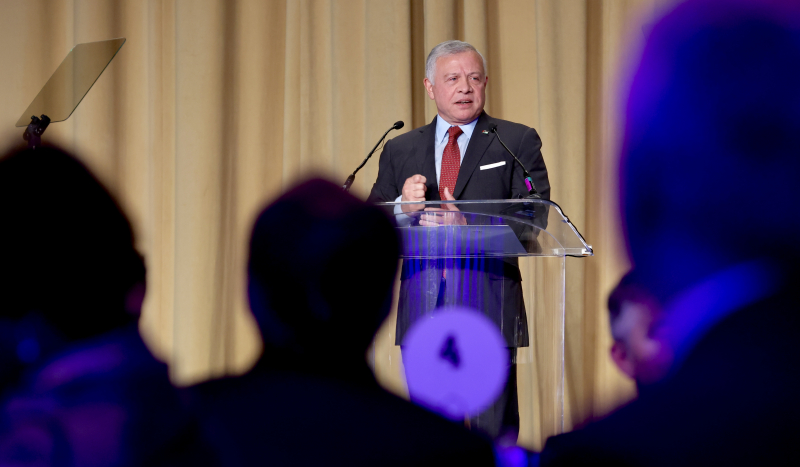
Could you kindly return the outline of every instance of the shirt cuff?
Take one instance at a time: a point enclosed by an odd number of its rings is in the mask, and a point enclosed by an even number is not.
[[[403,214],[401,205],[395,205],[394,208],[394,214],[397,215]],[[395,200],[395,202],[401,202],[402,198],[402,194],[401,196],[398,196]]]
[[[403,213],[401,205],[394,205],[394,211],[396,224],[399,226],[404,226],[409,225],[413,222],[413,218]],[[394,202],[402,202],[402,195],[396,198]]]

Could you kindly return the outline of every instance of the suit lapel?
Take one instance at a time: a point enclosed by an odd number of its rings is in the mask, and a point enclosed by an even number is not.
[[[422,155],[421,161],[422,165],[418,173],[422,174],[426,179],[426,184],[427,188],[426,195],[426,200],[439,200],[438,185],[438,180],[436,175],[435,158],[435,144],[436,122],[438,117],[434,117],[433,121],[428,125],[420,129],[422,134],[417,143],[416,152]]]
[[[459,199],[474,170],[494,137],[494,134],[484,134],[483,132],[488,130],[490,119],[485,112],[480,115],[469,142],[466,153],[462,161],[454,191],[454,198]]]

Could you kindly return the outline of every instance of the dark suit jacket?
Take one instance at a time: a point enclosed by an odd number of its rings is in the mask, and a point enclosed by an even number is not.
[[[396,343],[400,344],[408,328],[418,317],[432,313],[440,294],[438,286],[442,268],[447,268],[448,285],[444,303],[469,305],[482,310],[500,329],[509,347],[528,346],[528,332],[521,286],[521,276],[515,257],[503,260],[493,259],[478,261],[466,259],[452,261],[448,264],[440,260],[404,260],[401,275],[401,287],[398,308]],[[541,140],[534,129],[523,125],[493,118],[483,112],[478,120],[462,162],[453,194],[457,200],[508,199],[528,195],[522,170],[489,130],[490,123],[496,124],[499,135],[530,172],[536,188],[544,199],[549,199],[550,189],[547,172],[541,152]],[[380,158],[378,178],[372,189],[369,200],[375,202],[393,201],[400,195],[406,179],[416,174],[426,176],[426,200],[439,200],[434,154],[436,118],[429,124],[387,141]],[[481,171],[478,166],[491,164],[506,161],[505,165]],[[457,293],[468,286],[469,294]]]
[[[782,292],[736,312],[715,326],[697,345],[674,375],[613,414],[580,430],[549,438],[541,457],[541,466],[604,465],[625,466],[798,465],[796,442],[800,437],[800,312],[800,295],[796,286],[799,276],[796,271]]]

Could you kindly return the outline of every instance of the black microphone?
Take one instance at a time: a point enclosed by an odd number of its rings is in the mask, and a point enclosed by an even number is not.
[[[522,169],[524,174],[526,187],[528,188],[529,194],[526,198],[533,199],[539,199],[542,197],[538,192],[535,187],[532,179],[529,173],[525,167],[519,159],[515,155],[506,145],[501,139],[497,130],[497,126],[494,122],[489,125],[489,130],[497,136],[497,139],[500,143],[519,165]]]
[[[369,153],[364,160],[347,179],[343,185],[343,191],[348,192],[355,178],[355,174],[362,168],[373,154],[377,148],[391,130],[398,129],[398,130],[404,127],[404,121],[397,121],[387,130]]]

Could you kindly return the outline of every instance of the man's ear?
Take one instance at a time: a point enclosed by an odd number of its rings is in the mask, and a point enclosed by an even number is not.
[[[635,374],[633,362],[630,359],[623,342],[619,341],[615,341],[610,349],[610,354],[611,358],[620,370],[631,379],[635,379]]]
[[[427,77],[426,77],[423,82],[427,92],[428,96],[431,100],[434,100],[433,87],[433,83],[430,82]]]

